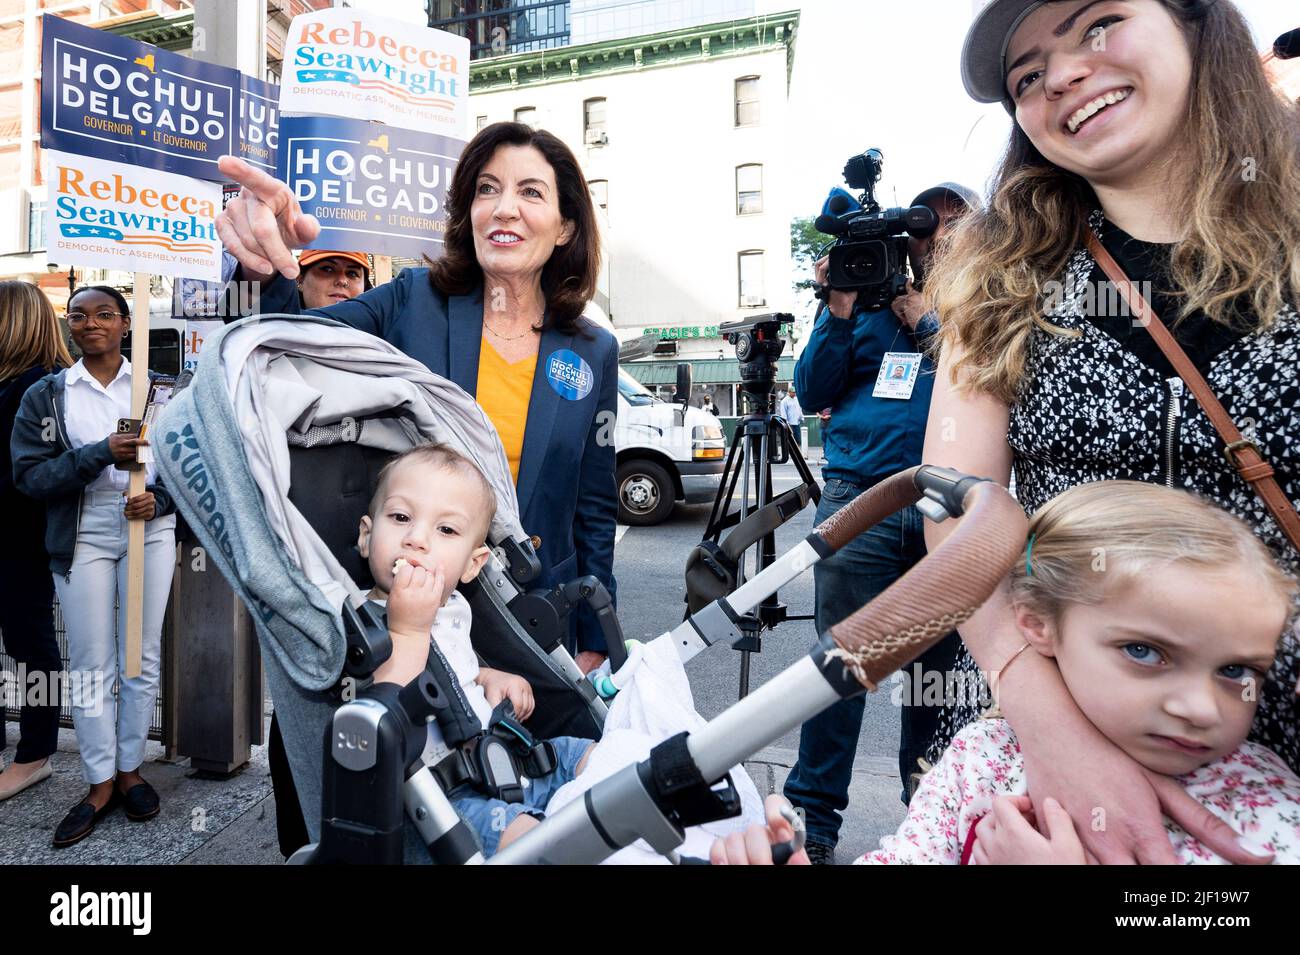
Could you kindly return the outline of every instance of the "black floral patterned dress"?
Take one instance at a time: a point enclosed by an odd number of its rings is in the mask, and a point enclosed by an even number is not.
[[[1034,329],[1025,378],[1010,413],[1007,441],[1012,450],[1015,494],[1028,516],[1070,487],[1098,480],[1125,479],[1158,483],[1194,491],[1248,522],[1287,572],[1300,574],[1300,558],[1255,492],[1229,465],[1214,426],[1148,334],[1102,292],[1106,277],[1083,247],[1074,253],[1046,316],[1053,325],[1081,331],[1081,338],[1069,338]],[[1245,436],[1255,440],[1289,501],[1300,502],[1300,319],[1293,301],[1266,331],[1227,327],[1191,314],[1173,333]],[[1300,711],[1295,693],[1300,651],[1293,614],[1264,688],[1250,739],[1269,747],[1300,773]],[[1177,312],[1177,300],[1169,295],[1165,278],[1169,247],[1131,239],[1096,211],[1088,223],[1133,281],[1151,283],[1142,288],[1167,326]],[[944,711],[929,756],[934,762],[958,730],[980,714],[972,692]],[[974,661],[963,646],[957,664],[960,681],[978,682]]]

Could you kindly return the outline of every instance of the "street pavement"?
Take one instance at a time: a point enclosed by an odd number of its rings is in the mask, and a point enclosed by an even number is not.
[[[160,745],[150,743],[143,772],[159,792],[163,807],[159,817],[145,823],[130,823],[119,810],[106,818],[89,838],[69,849],[55,850],[49,845],[55,825],[85,793],[74,732],[62,730],[52,778],[0,805],[0,863],[82,863],[279,864],[274,808],[264,747],[254,747],[251,762],[228,779],[215,779],[193,770],[186,761],[166,762]],[[709,512],[709,505],[678,505],[665,523],[655,527],[620,527],[615,557],[619,617],[627,637],[648,641],[680,623],[685,609],[683,571],[686,558],[702,534]],[[898,711],[889,701],[889,684],[868,698],[837,860],[844,863],[876,845],[881,835],[894,831],[903,816],[897,767]],[[698,712],[710,719],[737,701],[741,654],[717,645],[690,662],[687,669]],[[805,655],[817,636],[811,620],[789,620],[763,636],[762,652],[751,655],[751,689],[761,685]],[[780,790],[797,754],[798,730],[792,730],[745,764],[762,793]],[[792,616],[813,614],[813,574],[808,571],[779,594]],[[811,530],[814,508],[810,505],[777,532],[778,554],[797,544]],[[773,469],[777,493],[798,484],[794,468],[787,465]]]

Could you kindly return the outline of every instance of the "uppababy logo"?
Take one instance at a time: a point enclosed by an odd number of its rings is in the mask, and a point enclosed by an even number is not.
[[[151,893],[146,891],[124,892],[81,892],[78,885],[73,884],[69,892],[58,892],[51,896],[50,924],[54,926],[131,926],[134,935],[148,935],[151,930]]]
[[[166,433],[164,444],[172,462],[178,462],[187,488],[194,493],[194,504],[204,515],[204,522],[214,536],[221,552],[229,559],[233,560],[233,549],[226,531],[226,518],[223,512],[217,509],[217,498],[213,489],[215,482],[210,477],[191,426],[186,424],[179,433],[174,431]]]

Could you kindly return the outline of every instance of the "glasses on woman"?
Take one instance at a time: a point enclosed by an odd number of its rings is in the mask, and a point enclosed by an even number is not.
[[[72,311],[65,314],[65,319],[70,326],[79,326],[84,324],[91,318],[102,324],[107,324],[118,318],[124,317],[123,313],[118,311],[103,310],[93,313],[87,313],[76,311]]]

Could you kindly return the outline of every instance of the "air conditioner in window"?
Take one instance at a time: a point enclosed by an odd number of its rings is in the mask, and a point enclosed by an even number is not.
[[[607,134],[601,130],[590,129],[586,131],[584,140],[586,145],[608,145],[609,140]]]
[[[743,295],[741,298],[741,303],[743,307],[760,306],[765,305],[765,297],[758,295]]]

